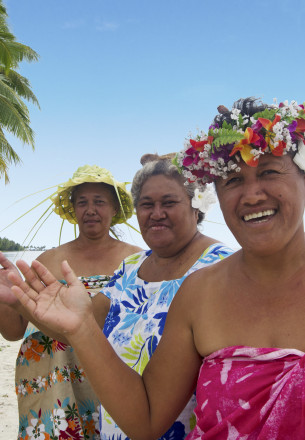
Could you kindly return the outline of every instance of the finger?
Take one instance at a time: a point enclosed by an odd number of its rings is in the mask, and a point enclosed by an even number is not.
[[[29,286],[21,277],[14,272],[9,272],[8,274],[8,278],[12,283],[13,285],[11,289],[15,286],[17,286],[21,291],[22,289],[23,293],[31,299],[36,300],[39,295],[36,291]]]
[[[65,259],[62,263],[62,271],[64,278],[69,286],[82,284],[75,274],[71,268],[69,264]]]
[[[36,260],[33,260],[32,263],[32,267],[36,273],[38,278],[39,279],[47,286],[54,283],[54,282],[58,282],[58,281],[53,275],[43,264]]]
[[[3,269],[13,270],[17,270],[12,262],[9,261],[1,251],[0,253],[0,263]]]
[[[14,285],[11,289],[13,293],[23,306],[30,314],[34,316],[35,311],[36,307],[36,303],[34,299],[27,295],[27,293],[22,289],[18,286]]]
[[[35,259],[32,263],[32,268],[26,262],[22,260],[18,260],[16,264],[24,276],[28,284],[33,287],[34,290],[39,293],[43,291],[45,287],[51,284],[56,281],[57,281],[55,277],[45,268],[45,266],[40,263]]]
[[[28,265],[24,260],[19,260],[16,262],[17,266],[24,276],[26,281],[36,292],[40,293],[45,287],[41,280],[38,276],[35,270]]]

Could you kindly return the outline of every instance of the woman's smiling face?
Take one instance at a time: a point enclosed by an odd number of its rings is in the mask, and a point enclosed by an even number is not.
[[[303,220],[305,196],[305,175],[301,173],[289,155],[278,157],[266,153],[259,160],[257,167],[251,167],[243,163],[239,164],[241,171],[237,173],[231,172],[227,179],[219,178],[216,182],[216,189],[221,207],[226,223],[237,240],[244,249],[265,254],[270,254],[290,244],[296,243],[295,239],[304,238],[304,231]]]
[[[183,247],[187,245],[197,231],[197,221],[198,215],[197,211],[192,208],[190,199],[183,185],[175,179],[160,175],[156,175],[147,179],[142,188],[136,210],[139,226],[144,240],[152,250],[162,255],[173,256],[180,251]]]

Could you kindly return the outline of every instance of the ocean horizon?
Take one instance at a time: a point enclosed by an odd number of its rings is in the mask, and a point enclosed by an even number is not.
[[[15,264],[18,259],[21,259],[25,261],[29,264],[41,254],[45,251],[40,251],[22,250],[24,251],[19,251],[3,252],[3,253],[11,262]]]

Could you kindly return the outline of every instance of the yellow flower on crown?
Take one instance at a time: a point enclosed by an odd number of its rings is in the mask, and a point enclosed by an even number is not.
[[[257,164],[256,156],[253,152],[253,146],[249,145],[251,144],[256,144],[254,143],[260,140],[259,134],[258,136],[250,127],[247,127],[244,134],[244,139],[242,139],[239,143],[235,144],[229,156],[233,156],[234,155],[239,151],[242,158],[247,165],[255,167]]]

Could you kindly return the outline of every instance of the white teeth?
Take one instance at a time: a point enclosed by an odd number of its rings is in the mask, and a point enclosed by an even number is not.
[[[275,210],[273,208],[272,210],[268,210],[255,213],[246,215],[244,217],[245,222],[246,221],[248,221],[252,219],[260,218],[265,216],[269,216],[275,214]]]

